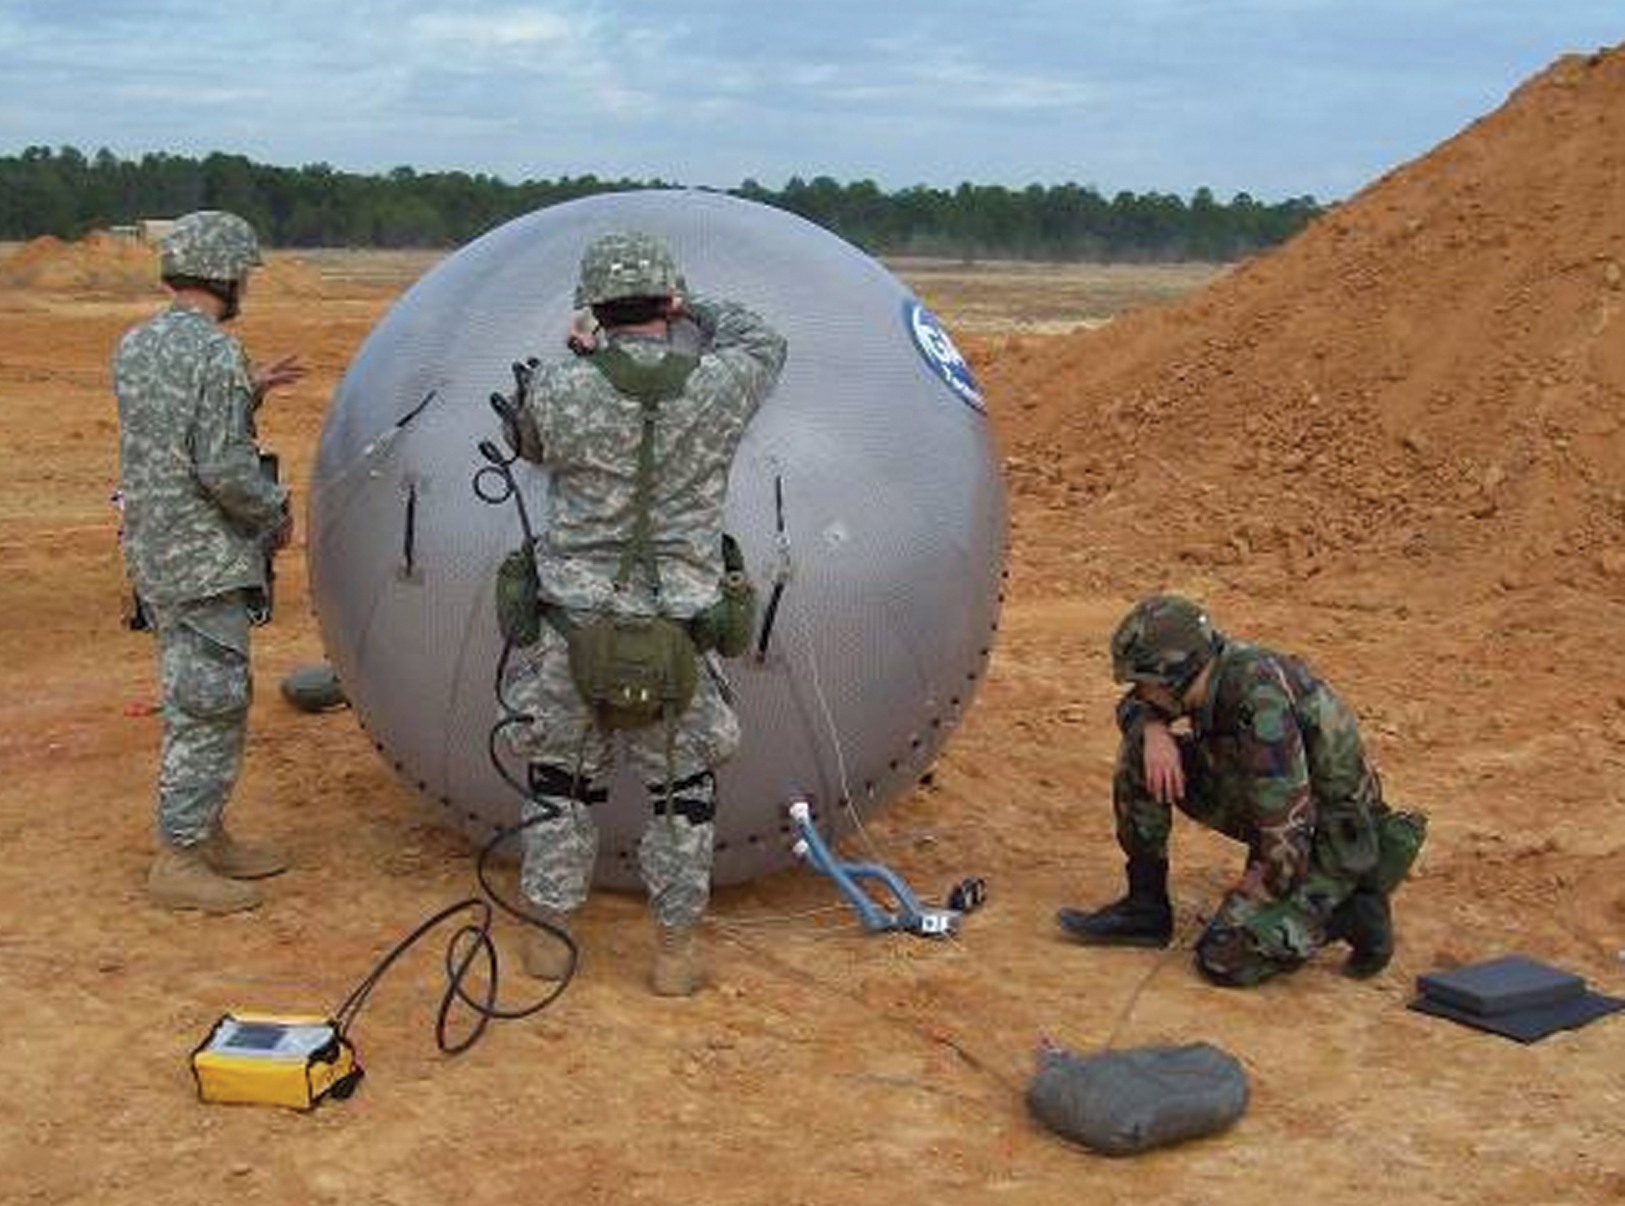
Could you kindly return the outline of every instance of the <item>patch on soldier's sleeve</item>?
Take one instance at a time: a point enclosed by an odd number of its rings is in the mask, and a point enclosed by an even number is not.
[[[1249,708],[1249,727],[1256,738],[1272,745],[1282,740],[1286,732],[1286,722],[1289,709],[1286,701],[1278,698],[1271,693],[1263,698],[1255,699]]]

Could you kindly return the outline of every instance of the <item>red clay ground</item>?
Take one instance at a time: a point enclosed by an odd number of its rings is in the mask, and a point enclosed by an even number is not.
[[[691,1003],[658,1002],[641,987],[651,943],[637,900],[601,895],[587,910],[582,975],[553,1012],[497,1030],[466,1057],[442,1058],[429,1037],[439,952],[416,954],[385,982],[356,1032],[371,1076],[354,1100],[304,1116],[196,1104],[184,1057],[224,1008],[329,1009],[401,931],[469,888],[469,850],[428,822],[343,713],[313,718],[289,711],[273,689],[286,670],[320,657],[297,546],[281,563],[279,621],[260,634],[249,768],[235,823],[286,844],[297,862],[258,914],[214,921],[156,913],[142,898],[157,740],[150,641],[119,626],[120,579],[107,494],[115,474],[116,425],[107,362],[118,333],[155,304],[115,280],[21,281],[0,290],[0,901],[0,997],[6,1074],[0,1092],[0,1201],[105,1203],[558,1201],[763,1203],[1024,1202],[1588,1204],[1625,1201],[1625,1070],[1619,1018],[1525,1048],[1405,1011],[1416,973],[1515,949],[1572,968],[1604,991],[1625,991],[1625,682],[1616,670],[1625,624],[1625,235],[1625,53],[1559,63],[1490,118],[1354,199],[1300,239],[1185,300],[1070,336],[966,334],[1009,455],[1015,546],[1010,600],[991,676],[933,780],[871,826],[881,854],[927,892],[972,872],[988,877],[992,900],[952,945],[860,936],[841,912],[816,912],[830,895],[795,871],[721,894],[710,944],[714,985]],[[1332,956],[1252,994],[1206,988],[1176,953],[1083,951],[1053,938],[1051,910],[1118,890],[1107,800],[1114,739],[1104,638],[1132,597],[1162,586],[1202,595],[1228,629],[1307,654],[1360,710],[1393,799],[1431,812],[1433,833],[1418,875],[1399,897],[1400,951],[1391,969],[1367,984],[1343,980]],[[1207,1039],[1241,1057],[1254,1082],[1251,1112],[1225,1136],[1131,1161],[1105,1161],[1059,1143],[1028,1121],[1020,1101],[1035,1044],[1044,1036],[1074,1047]],[[299,348],[314,373],[268,408],[261,432],[303,486],[331,388],[395,289],[348,278],[326,259],[322,280],[293,264],[251,296],[241,334],[261,359]],[[1238,866],[1237,851],[1184,825],[1174,851],[1183,943]]]

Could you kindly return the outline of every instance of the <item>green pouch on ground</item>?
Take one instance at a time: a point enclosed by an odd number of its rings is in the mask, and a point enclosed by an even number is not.
[[[733,537],[725,534],[723,538],[723,558],[725,571],[720,586],[720,597],[717,603],[694,617],[690,623],[690,631],[700,652],[714,650],[724,658],[735,658],[746,652],[755,633],[757,598],[754,586],[746,572],[741,551]]]
[[[607,616],[572,628],[567,634],[569,666],[578,692],[607,728],[632,729],[649,726],[668,716],[675,718],[687,708],[697,686],[698,660],[694,642],[684,627],[665,618]]]
[[[1390,811],[1381,818],[1377,826],[1380,840],[1380,853],[1371,879],[1372,887],[1384,893],[1393,893],[1407,876],[1425,841],[1427,822],[1426,815],[1418,812]]]
[[[515,647],[527,647],[539,640],[542,620],[541,616],[539,575],[532,550],[527,546],[510,552],[500,564],[496,578],[495,597],[498,624],[503,637]]]

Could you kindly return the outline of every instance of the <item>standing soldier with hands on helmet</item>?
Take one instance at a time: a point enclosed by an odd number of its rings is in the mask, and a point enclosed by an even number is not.
[[[295,355],[258,372],[252,371],[241,345],[221,327],[239,313],[251,269],[262,262],[255,233],[244,219],[222,211],[197,211],[178,219],[161,242],[160,273],[173,298],[167,310],[125,333],[114,364],[120,431],[119,452],[126,566],[137,593],[154,617],[160,667],[163,734],[158,781],[157,826],[160,849],[148,875],[149,896],[161,906],[223,914],[256,907],[261,896],[252,881],[284,871],[285,861],[272,850],[239,843],[223,828],[222,813],[240,772],[252,689],[249,635],[251,615],[263,611],[267,547],[284,547],[292,533],[288,491],[262,473],[254,416],[266,393],[305,375]]]
[[[1246,987],[1302,965],[1321,945],[1340,938],[1352,947],[1345,969],[1357,978],[1373,975],[1385,968],[1395,948],[1389,897],[1403,880],[1423,843],[1425,817],[1389,809],[1361,741],[1355,716],[1299,659],[1222,636],[1197,604],[1176,595],[1157,595],[1140,601],[1118,626],[1111,640],[1114,678],[1131,686],[1116,711],[1122,738],[1113,788],[1117,838],[1127,857],[1128,894],[1097,912],[1061,909],[1057,921],[1068,936],[1087,945],[1167,946],[1173,937],[1173,918],[1167,883],[1172,807],[1249,847],[1246,871],[1222,902],[1196,946],[1196,965],[1211,981]],[[1191,731],[1176,734],[1170,726],[1186,717]]]
[[[567,343],[575,355],[523,371],[506,434],[519,454],[550,469],[549,521],[535,548],[541,618],[537,640],[509,677],[508,698],[530,721],[510,730],[513,748],[529,765],[520,889],[539,919],[560,930],[585,901],[597,856],[598,832],[591,810],[608,797],[605,784],[619,733],[632,770],[648,788],[654,813],[639,842],[639,864],[658,926],[651,986],[662,996],[690,996],[703,982],[695,931],[709,901],[716,804],[715,771],[740,745],[740,727],[713,655],[737,656],[749,638],[749,592],[736,549],[721,527],[731,462],[749,421],[776,383],[787,352],[784,338],[741,304],[692,298],[667,246],[648,234],[603,234],[585,248]],[[527,972],[558,981],[570,972],[573,955],[544,929],[531,932],[522,953]]]

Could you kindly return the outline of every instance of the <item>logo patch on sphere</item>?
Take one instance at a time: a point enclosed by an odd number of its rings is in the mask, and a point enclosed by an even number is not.
[[[985,414],[984,398],[968,363],[960,353],[936,316],[918,300],[911,298],[904,301],[903,316],[911,336],[927,365],[964,403]]]

